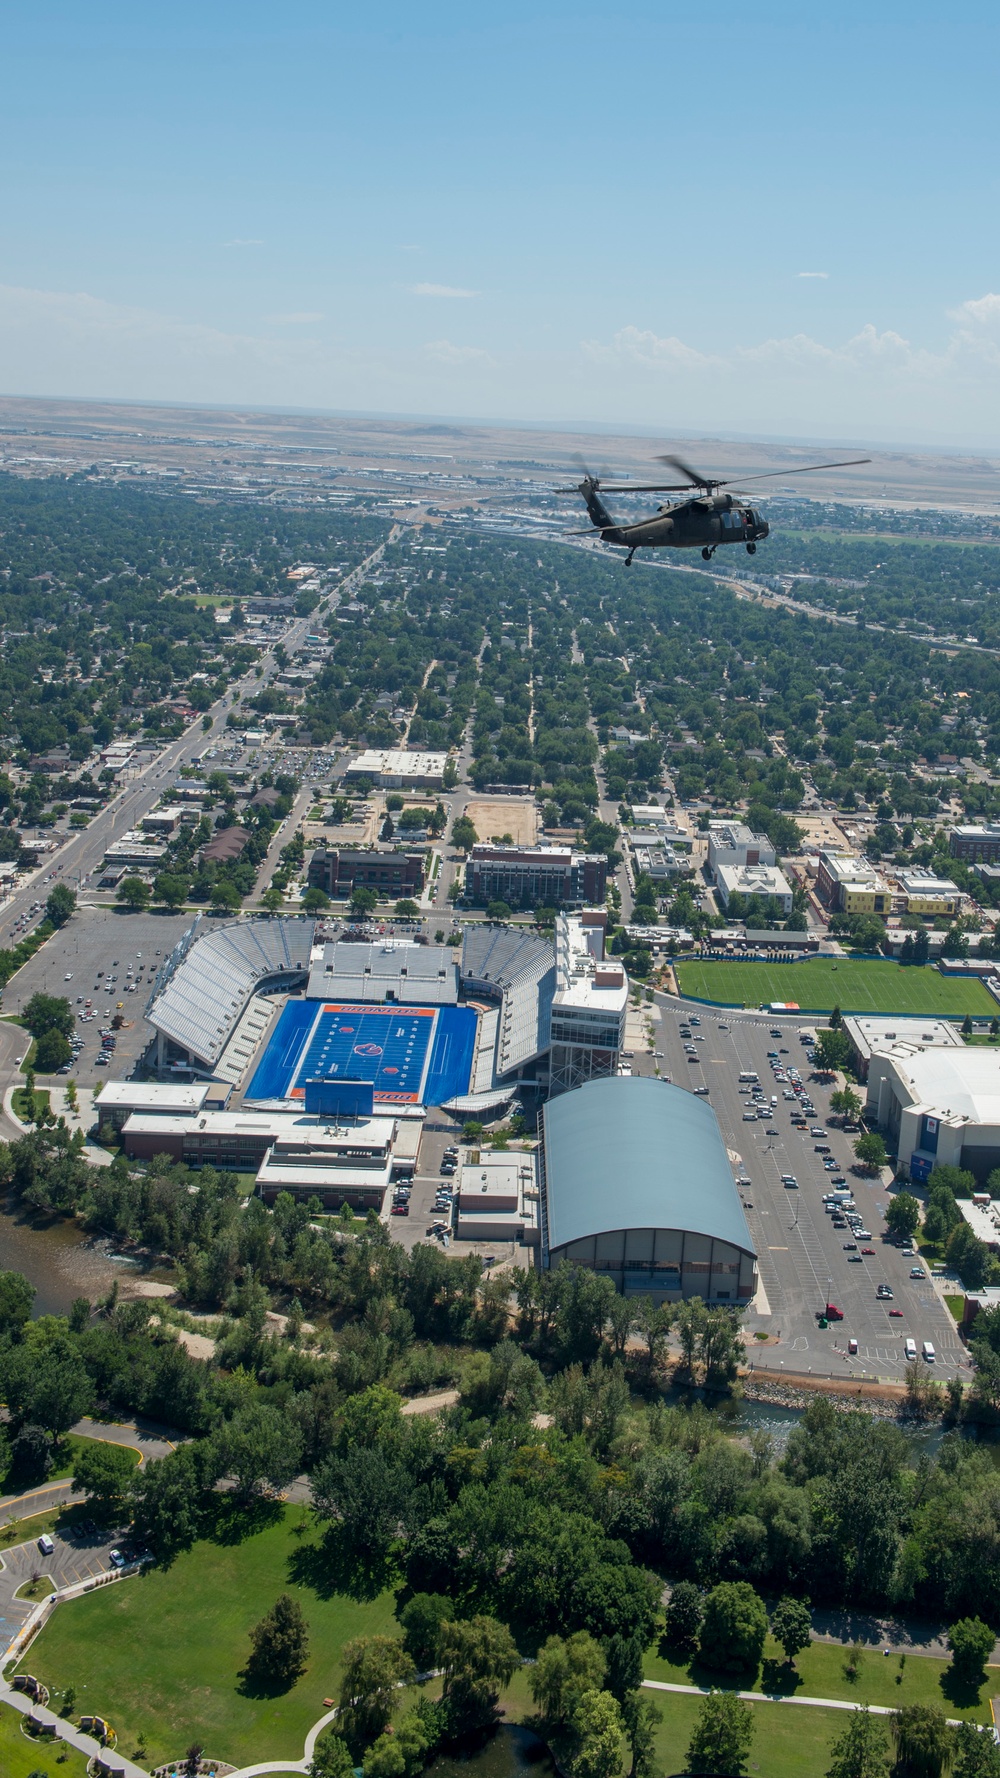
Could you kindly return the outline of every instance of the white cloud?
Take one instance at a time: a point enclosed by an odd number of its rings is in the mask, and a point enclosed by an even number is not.
[[[475,290],[432,283],[417,283],[411,287],[411,293],[421,297],[434,297],[454,299],[468,299],[476,297],[481,293]]]
[[[801,271],[795,275],[800,279],[814,279],[825,280],[829,278],[829,273],[825,271]]]
[[[321,322],[324,318],[323,312],[303,311],[271,315],[264,318],[269,324],[281,326],[294,325],[306,325]]]
[[[223,248],[257,247],[265,244],[262,239],[250,238],[235,238],[222,243]]]
[[[958,311],[951,311],[951,318],[961,321],[971,320],[979,325],[991,325],[1000,321],[1000,295],[989,293],[980,298],[969,300],[963,303]]]
[[[581,350],[592,362],[640,367],[672,375],[674,379],[711,372],[730,377],[757,365],[802,378],[812,374],[862,374],[866,377],[955,382],[982,375],[984,368],[1000,369],[1000,348],[988,330],[1000,323],[1000,296],[990,294],[963,304],[951,317],[961,323],[938,352],[914,344],[893,329],[878,330],[871,322],[864,325],[854,336],[831,346],[804,333],[767,339],[748,346],[735,346],[722,355],[706,355],[675,336],[660,337],[651,331],[628,326],[618,331],[607,345],[590,340],[581,341]]]
[[[453,366],[470,365],[494,365],[496,361],[487,350],[475,347],[454,345],[446,339],[425,343],[424,354],[440,363]]]
[[[611,345],[606,347],[595,341],[583,341],[583,350],[596,361],[626,360],[649,367],[669,369],[696,369],[720,366],[724,363],[722,359],[705,355],[673,336],[660,338],[650,330],[640,330],[632,326],[627,326],[614,335]]]

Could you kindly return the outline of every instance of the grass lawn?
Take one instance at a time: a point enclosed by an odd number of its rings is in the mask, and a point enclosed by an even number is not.
[[[890,1706],[915,1703],[937,1703],[949,1715],[985,1723],[990,1720],[989,1698],[997,1682],[998,1670],[991,1667],[978,1699],[955,1692],[946,1678],[949,1662],[920,1655],[908,1655],[899,1685],[895,1681],[900,1670],[898,1656],[885,1657],[878,1649],[864,1651],[857,1680],[849,1681],[844,1674],[845,1649],[834,1645],[814,1641],[796,1658],[794,1675],[789,1683],[781,1649],[769,1637],[762,1668],[752,1686],[745,1680],[737,1681],[692,1664],[682,1667],[654,1654],[648,1654],[644,1664],[646,1677],[675,1683],[732,1686],[745,1690],[765,1690]],[[800,1719],[811,1712],[804,1708],[793,1713]]]
[[[846,1713],[819,1708],[791,1706],[762,1700],[754,1709],[756,1731],[748,1762],[749,1773],[759,1771],[765,1778],[822,1778],[829,1766],[829,1748],[835,1736],[843,1731],[847,1721]],[[642,1694],[662,1712],[663,1721],[655,1730],[659,1766],[665,1778],[685,1773],[687,1748],[703,1701],[699,1696],[646,1691]],[[506,1721],[516,1723],[534,1713],[525,1669],[520,1671],[502,1697]],[[668,1678],[683,1684],[693,1683],[685,1672],[652,1673],[653,1662],[646,1660],[647,1677]]]
[[[21,1729],[22,1716],[8,1705],[0,1705],[0,1770],[6,1778],[28,1778],[31,1773],[41,1770],[51,1775],[58,1769],[63,1778],[85,1778],[87,1764],[85,1756],[61,1742],[55,1745],[48,1741],[29,1738]],[[55,1764],[57,1753],[63,1762],[57,1769]]]
[[[393,1631],[393,1596],[370,1587],[371,1598],[362,1604],[335,1590],[336,1578],[320,1558],[320,1541],[304,1507],[283,1507],[265,1526],[236,1541],[240,1525],[223,1520],[217,1539],[201,1541],[172,1564],[59,1606],[30,1650],[25,1666],[55,1691],[75,1685],[80,1708],[106,1714],[118,1729],[120,1750],[131,1755],[139,1730],[145,1734],[149,1766],[180,1756],[196,1737],[211,1756],[236,1764],[301,1757],[306,1732],[323,1712],[323,1698],[336,1694],[338,1654],[344,1642],[359,1634]],[[310,1657],[306,1673],[289,1691],[263,1697],[241,1687],[240,1673],[249,1653],[248,1632],[286,1589],[298,1600],[310,1625]]]
[[[960,1323],[963,1315],[965,1299],[963,1295],[945,1294],[944,1301],[956,1323]]]
[[[35,1089],[32,1100],[24,1087],[18,1087],[12,1095],[12,1105],[15,1116],[26,1122],[35,1122],[50,1108],[50,1094],[48,1089]]]
[[[944,975],[929,967],[903,967],[892,961],[818,958],[791,964],[733,961],[679,961],[675,967],[680,992],[725,1005],[759,1005],[772,1001],[796,1002],[805,1009],[828,1011],[838,1004],[843,1012],[931,1016],[993,1015],[997,1005],[980,980]]]

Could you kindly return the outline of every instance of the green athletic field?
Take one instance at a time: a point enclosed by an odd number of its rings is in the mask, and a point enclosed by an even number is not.
[[[941,975],[934,967],[904,967],[895,962],[819,958],[792,964],[740,961],[681,961],[675,966],[680,993],[730,1006],[759,1005],[772,1001],[794,1001],[807,1010],[828,1011],[838,1004],[843,1012],[928,1016],[992,1016],[999,1011],[997,1003],[978,979]]]

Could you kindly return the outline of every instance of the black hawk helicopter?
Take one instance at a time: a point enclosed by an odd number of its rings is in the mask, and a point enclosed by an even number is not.
[[[583,498],[593,526],[600,532],[601,543],[626,547],[625,566],[630,565],[635,551],[641,548],[698,548],[707,562],[721,544],[744,544],[749,555],[755,553],[758,540],[768,537],[770,527],[744,495],[718,491],[746,482],[864,464],[871,459],[855,459],[831,464],[811,465],[722,480],[703,476],[674,455],[657,457],[686,479],[677,484],[607,484],[585,470],[583,480],[576,487],[554,490],[560,494],[579,493]],[[659,507],[656,514],[632,524],[616,524],[601,498],[601,493],[685,492],[689,498]],[[593,535],[590,527],[576,535]]]

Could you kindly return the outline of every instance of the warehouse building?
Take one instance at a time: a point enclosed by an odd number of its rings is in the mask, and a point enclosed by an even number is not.
[[[950,1165],[966,1169],[982,1182],[1000,1163],[1000,1069],[996,1055],[986,1048],[938,1048],[901,1040],[871,1054],[868,1072],[866,1116],[881,1127],[897,1145],[898,1168],[918,1183],[925,1182],[936,1165]]]
[[[360,753],[351,761],[344,774],[344,782],[348,783],[364,778],[377,787],[401,789],[431,789],[438,790],[442,789],[448,755],[444,752],[369,749]]]
[[[713,1304],[749,1304],[757,1286],[755,1251],[715,1115],[709,1105],[683,1090],[646,1076],[595,1080],[545,1105],[540,1149],[542,1266],[553,1268],[565,1260],[611,1278],[618,1291],[672,1302],[698,1295]]]
[[[503,901],[512,907],[569,906],[604,902],[607,885],[607,858],[602,854],[585,854],[564,846],[523,847],[511,845],[478,843],[470,851],[465,874],[465,898],[483,906],[492,901]]]

